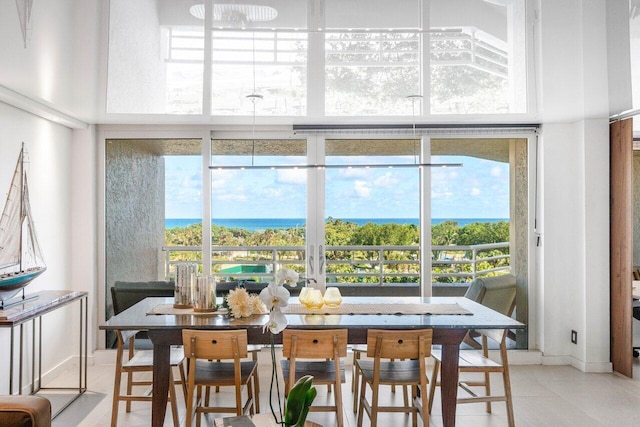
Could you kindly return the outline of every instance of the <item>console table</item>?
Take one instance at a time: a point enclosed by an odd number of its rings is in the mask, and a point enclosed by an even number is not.
[[[18,376],[18,394],[22,394],[24,337],[24,326],[32,320],[32,328],[31,381],[30,394],[35,394],[42,390],[75,390],[76,392],[68,402],[54,413],[53,418],[57,415],[87,390],[87,365],[88,335],[87,292],[71,291],[41,291],[30,295],[24,302],[13,304],[9,307],[0,311],[0,328],[10,328],[9,394],[14,394],[14,363],[15,354],[14,335],[16,327],[19,327]],[[77,301],[80,305],[79,332],[79,358],[78,387],[42,387],[42,316]],[[38,355],[37,372],[36,378],[36,350]],[[38,338],[36,343],[36,334]]]

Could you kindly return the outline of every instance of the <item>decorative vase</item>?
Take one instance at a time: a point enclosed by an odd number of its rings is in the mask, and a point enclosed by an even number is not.
[[[337,287],[328,287],[325,292],[323,297],[324,303],[327,307],[338,307],[342,303],[342,299],[340,291]]]
[[[194,302],[194,312],[215,312],[217,307],[216,302],[216,283],[215,276],[197,276],[196,279]]]
[[[175,266],[175,278],[174,301],[174,308],[189,308],[193,307],[193,303],[195,283],[195,279],[198,269],[198,263],[177,263]]]
[[[300,301],[307,309],[313,310],[320,309],[324,304],[323,296],[320,290],[311,288],[308,288],[305,297]]]

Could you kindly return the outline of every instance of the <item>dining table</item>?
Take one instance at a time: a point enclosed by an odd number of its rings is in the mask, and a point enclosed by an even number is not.
[[[523,329],[525,325],[511,318],[464,297],[343,297],[342,309],[296,310],[285,311],[289,328],[310,329],[330,329],[343,328],[348,330],[348,343],[353,344],[366,344],[367,329],[433,329],[433,344],[441,346],[442,351],[441,374],[441,398],[443,426],[455,426],[458,380],[458,361],[460,344],[468,331],[474,329]],[[171,345],[182,345],[182,329],[215,330],[246,329],[249,344],[270,344],[270,333],[263,330],[268,320],[268,314],[260,314],[237,319],[226,313],[198,313],[186,310],[171,310],[173,298],[148,297],[99,325],[101,330],[145,330],[153,345],[153,389],[151,426],[160,427],[164,422],[168,395],[170,368],[169,358]],[[290,307],[298,306],[296,298],[291,298]],[[281,343],[281,333],[274,336],[276,343]]]

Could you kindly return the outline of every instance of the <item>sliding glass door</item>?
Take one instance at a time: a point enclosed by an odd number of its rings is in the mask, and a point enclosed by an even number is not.
[[[211,140],[211,271],[226,281],[244,281],[269,282],[278,266],[284,266],[305,274],[305,264],[307,185],[307,169],[296,167],[305,165],[307,161],[306,139],[215,139]],[[257,166],[270,166],[287,164],[290,168],[276,169],[256,169]]]
[[[419,163],[420,139],[325,139],[325,163],[332,167],[325,170],[324,188],[325,212],[323,219],[327,285],[339,286],[345,295],[420,295],[420,179],[418,167],[399,167],[394,165],[410,165]]]
[[[294,269],[307,279],[339,287],[343,295],[385,296],[390,295],[462,296],[473,279],[510,273],[517,277],[519,290],[515,314],[520,321],[528,322],[528,287],[533,269],[528,256],[536,248],[531,236],[535,210],[531,209],[533,174],[530,158],[535,151],[527,136],[502,135],[487,137],[456,135],[452,132],[417,136],[414,130],[389,136],[355,131],[352,135],[269,133],[269,138],[253,138],[253,132],[235,133],[215,132],[211,138],[171,139],[110,139],[106,145],[105,229],[106,233],[106,314],[112,313],[108,291],[116,281],[149,282],[172,279],[174,263],[184,261],[199,262],[201,272],[217,274],[223,281],[269,282],[280,265]],[[527,347],[526,334],[517,337],[519,348]]]

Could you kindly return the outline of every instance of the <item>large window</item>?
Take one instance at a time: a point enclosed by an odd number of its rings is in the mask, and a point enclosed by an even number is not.
[[[378,133],[320,135],[283,133],[281,137],[259,138],[262,132],[213,132],[211,139],[111,139],[106,143],[106,272],[107,290],[118,281],[147,282],[172,279],[175,262],[188,261],[200,263],[200,272],[216,274],[220,280],[257,282],[256,287],[271,280],[275,269],[283,265],[298,271],[305,278],[340,287],[344,295],[463,295],[472,279],[509,273],[515,275],[525,296],[529,272],[529,145],[526,137],[499,136],[487,137],[453,136],[451,130],[436,136],[411,134],[384,136]],[[527,302],[519,298],[515,313],[520,321],[527,321]],[[518,332],[518,345],[526,344],[526,333]],[[112,314],[107,295],[107,315]]]

